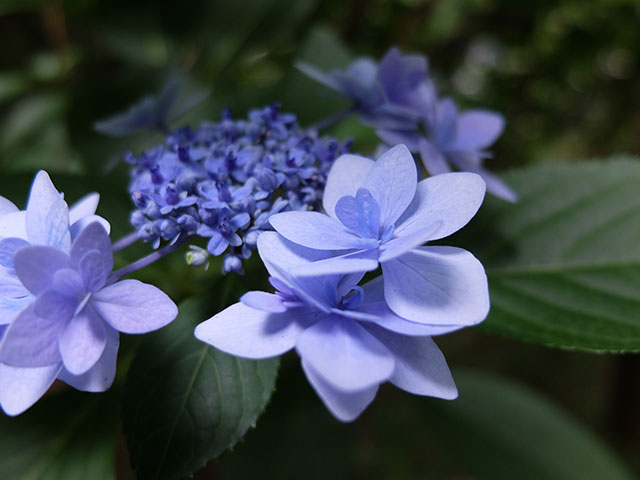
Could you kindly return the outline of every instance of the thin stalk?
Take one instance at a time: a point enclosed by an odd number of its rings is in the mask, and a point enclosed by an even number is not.
[[[356,111],[356,107],[355,106],[348,109],[330,116],[313,124],[308,127],[309,129],[320,130],[327,128],[337,123],[346,118]]]
[[[138,233],[135,231],[131,233],[120,239],[113,244],[112,249],[115,252],[123,249],[129,246],[134,243],[138,240]]]
[[[123,277],[148,266],[165,256],[173,252],[182,246],[190,237],[188,234],[175,243],[166,246],[145,256],[134,262],[111,273],[107,282],[107,284],[115,283]]]

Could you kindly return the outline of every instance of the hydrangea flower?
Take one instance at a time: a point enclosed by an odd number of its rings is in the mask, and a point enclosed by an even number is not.
[[[97,195],[88,197],[70,211],[45,172],[39,172],[34,182],[26,211],[21,212],[4,198],[0,204],[5,213],[0,216],[0,257],[2,264],[0,298],[3,309],[0,317],[4,323],[0,345],[0,405],[7,414],[16,415],[27,409],[41,397],[57,377],[79,390],[98,392],[108,389],[114,378],[119,339],[118,332],[141,333],[163,326],[177,316],[175,304],[163,293],[154,287],[132,280],[117,282],[108,278],[113,266],[110,241],[102,219],[93,215],[97,204]]]
[[[420,246],[429,241],[444,238],[461,228],[473,217],[483,201],[486,185],[478,175],[464,172],[444,174],[417,182],[417,172],[412,156],[405,146],[399,145],[386,152],[376,161],[353,155],[344,155],[337,160],[329,173],[323,199],[324,212],[287,212],[271,216],[270,222],[277,232],[292,242],[308,248],[333,251],[341,254],[301,266],[294,272],[298,275],[320,275],[371,271],[382,265],[385,300],[397,315],[415,322],[444,325],[456,324],[462,326],[476,324],[485,318],[489,309],[488,289],[484,268],[472,254],[460,248],[441,246]]]
[[[305,62],[298,62],[297,67],[308,76],[348,98],[353,102],[353,109],[358,112],[363,123],[380,128],[415,128],[417,119],[432,107],[435,94],[433,84],[428,76],[428,62],[424,56],[416,55],[402,55],[398,49],[391,48],[379,64],[370,58],[363,57],[355,59],[344,71],[334,70],[327,74]]]
[[[430,336],[456,330],[460,325],[436,325],[409,321],[393,313],[385,302],[382,283],[379,277],[361,287],[357,285],[363,274],[329,275],[302,277],[291,274],[298,268],[331,257],[329,252],[309,249],[293,244],[274,232],[265,232],[258,238],[258,252],[268,271],[276,293],[248,292],[240,301],[197,326],[194,332],[197,338],[219,349],[234,355],[253,359],[273,357],[295,348],[302,360],[302,366],[310,383],[332,414],[341,421],[353,421],[372,401],[380,384],[387,381],[411,393],[449,399],[457,398],[457,391],[444,357]],[[424,314],[426,319],[430,310],[426,308]]]
[[[486,150],[498,139],[504,128],[504,118],[498,113],[486,110],[469,110],[461,113],[451,98],[439,98],[434,83],[429,76],[427,59],[420,55],[402,55],[399,50],[391,48],[379,64],[369,59],[356,59],[345,72],[336,71],[326,74],[306,64],[301,64],[300,69],[314,79],[350,98],[354,103],[354,109],[359,112],[363,123],[375,127],[377,135],[389,145],[406,144],[413,153],[419,153],[428,174],[435,175],[451,172],[453,167],[459,170],[477,173],[485,180],[489,192],[505,200],[514,202],[518,199],[516,193],[483,166],[483,161],[492,155]]]
[[[381,139],[391,145],[401,143],[406,144],[412,152],[419,153],[426,170],[432,175],[438,175],[452,171],[452,166],[460,170],[479,174],[486,182],[488,191],[498,197],[511,202],[517,201],[517,194],[500,179],[485,168],[483,162],[492,155],[486,150],[498,139],[504,129],[504,117],[498,113],[486,110],[468,110],[460,113],[454,101],[449,98],[443,98],[437,102],[434,116],[430,119],[426,117],[422,119],[424,134],[417,129],[380,129],[376,132]]]
[[[133,165],[130,190],[136,209],[130,218],[141,239],[153,242],[156,249],[162,240],[174,242],[189,236],[205,238],[208,254],[215,256],[228,252],[224,264],[225,271],[242,271],[242,260],[250,256],[259,233],[270,228],[268,221],[270,215],[282,211],[318,208],[328,170],[335,159],[347,150],[348,145],[329,138],[320,138],[314,130],[305,131],[298,126],[295,115],[279,112],[276,105],[250,111],[248,120],[233,120],[229,112],[225,112],[219,123],[204,123],[195,131],[188,128],[181,129],[169,134],[164,143],[136,156],[129,154],[126,160]],[[207,260],[198,259],[201,265]]]
[[[23,308],[33,297],[18,280],[13,269],[13,255],[18,248],[27,245],[39,245],[48,246],[69,252],[72,239],[89,223],[98,221],[109,231],[110,225],[104,218],[94,215],[100,198],[97,193],[89,194],[68,208],[61,195],[56,189],[46,172],[41,171],[36,174],[31,189],[26,210],[20,211],[17,206],[4,197],[0,197],[0,325],[5,325],[11,322]]]

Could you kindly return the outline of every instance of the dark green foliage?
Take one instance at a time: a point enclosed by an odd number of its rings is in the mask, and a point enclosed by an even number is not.
[[[513,171],[504,177],[522,196],[515,206],[489,197],[479,215],[461,235],[466,246],[484,262],[490,280],[491,312],[483,328],[489,331],[524,340],[568,348],[624,352],[640,350],[640,198],[637,193],[640,180],[640,162],[634,158],[617,158],[606,161],[577,164],[547,164]]]
[[[0,470],[2,478],[17,480],[108,480],[115,479],[115,458],[117,423],[117,398],[112,394],[99,395],[74,392],[52,393],[29,411],[16,418],[0,415]]]
[[[170,325],[150,337],[139,351],[129,371],[123,405],[123,422],[132,464],[141,479],[179,479],[196,471],[225,450],[234,446],[262,413],[273,391],[278,367],[278,359],[251,361],[227,355],[195,339],[193,327],[212,313],[210,299],[191,299],[181,305],[179,317]]]

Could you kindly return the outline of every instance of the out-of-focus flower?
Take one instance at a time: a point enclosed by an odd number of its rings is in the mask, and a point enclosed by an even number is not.
[[[432,175],[451,172],[453,167],[459,170],[479,174],[485,181],[489,192],[507,201],[513,202],[517,201],[517,194],[499,178],[484,167],[484,160],[492,156],[487,150],[503,132],[505,122],[502,115],[488,110],[468,110],[461,113],[452,99],[444,98],[437,102],[435,114],[431,120],[424,119],[424,133],[418,130],[380,129],[376,132],[380,138],[389,144],[404,143],[413,153],[419,153],[426,170]]]
[[[337,91],[354,102],[353,110],[359,113],[362,122],[375,128],[379,137],[389,145],[404,144],[413,152],[420,154],[423,164],[430,175],[438,175],[455,169],[479,174],[485,181],[489,192],[505,200],[513,202],[517,201],[517,194],[496,176],[490,173],[483,165],[485,159],[492,157],[488,149],[501,134],[504,128],[504,118],[498,113],[486,110],[470,110],[460,113],[452,99],[439,97],[434,83],[429,76],[427,59],[420,55],[403,55],[397,48],[391,48],[379,64],[370,59],[356,59],[344,72],[336,71],[326,74],[305,63],[297,65],[301,70],[312,78]]]

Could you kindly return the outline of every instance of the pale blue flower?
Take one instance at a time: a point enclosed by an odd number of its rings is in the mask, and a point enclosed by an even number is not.
[[[95,392],[107,390],[114,379],[119,340],[118,332],[141,333],[161,326],[176,317],[177,309],[168,297],[154,287],[132,280],[115,283],[107,281],[113,265],[107,221],[94,215],[98,200],[97,194],[89,195],[69,209],[45,172],[39,172],[34,180],[26,211],[20,211],[9,201],[0,197],[0,317],[3,324],[0,328],[0,405],[8,415],[20,414],[38,400],[57,377],[79,390]]]
[[[303,265],[293,272],[298,275],[320,275],[371,271],[382,265],[385,300],[395,313],[412,321],[431,324],[464,326],[476,324],[485,318],[489,309],[489,301],[486,275],[481,264],[471,253],[459,248],[440,246],[420,246],[427,242],[447,237],[462,227],[473,217],[483,201],[486,185],[478,175],[471,173],[451,173],[429,178],[418,183],[415,162],[405,146],[399,145],[389,150],[376,161],[353,155],[344,155],[336,161],[329,174],[323,198],[325,212],[286,212],[274,215],[269,219],[275,230],[289,240],[305,247],[334,252],[340,255]]]
[[[93,222],[99,222],[109,231],[110,225],[104,218],[94,215],[100,198],[97,193],[89,194],[68,208],[61,195],[54,186],[46,172],[41,171],[36,174],[31,189],[26,210],[22,211],[6,198],[0,196],[0,325],[8,324],[13,320],[26,304],[33,299],[31,295],[18,280],[13,269],[13,255],[18,248],[27,245],[39,245],[53,247],[69,253],[72,239],[87,225]]]
[[[240,303],[235,304],[199,325],[194,332],[197,338],[225,352],[247,358],[266,358],[276,356],[295,348],[301,358],[304,371],[309,381],[332,414],[341,421],[352,421],[373,401],[380,383],[389,381],[402,389],[415,394],[451,399],[457,397],[457,391],[444,357],[430,336],[456,330],[460,325],[433,325],[409,321],[393,313],[385,302],[382,283],[379,278],[358,287],[362,274],[330,275],[303,277],[291,275],[296,269],[331,257],[329,252],[309,249],[293,244],[274,232],[265,232],[258,238],[258,251],[269,273],[276,293],[250,292],[243,296]]]

